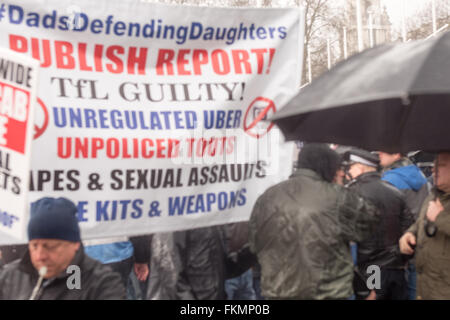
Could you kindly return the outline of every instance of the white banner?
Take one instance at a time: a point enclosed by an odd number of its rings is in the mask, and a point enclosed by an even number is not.
[[[16,242],[24,240],[28,217],[28,204],[27,200],[31,154],[31,143],[33,135],[33,121],[34,103],[36,99],[36,89],[39,65],[39,61],[0,47],[0,230],[1,238],[8,236]]]
[[[257,197],[270,186],[288,177],[292,170],[293,144],[284,144],[280,131],[264,120],[289,100],[299,87],[303,47],[303,12],[299,9],[233,9],[161,5],[131,1],[39,1],[7,1],[0,5],[0,45],[40,60],[41,64],[36,112],[29,199],[33,201],[44,196],[66,197],[77,203],[83,239],[163,232],[247,220]]]

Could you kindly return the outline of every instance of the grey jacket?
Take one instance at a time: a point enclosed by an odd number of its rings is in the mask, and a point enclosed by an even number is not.
[[[250,218],[249,235],[251,250],[256,254],[261,267],[261,283],[262,295],[270,299],[348,299],[352,294],[353,264],[349,246],[350,241],[359,242],[371,235],[379,219],[378,209],[355,193],[340,186],[324,181],[314,171],[307,169],[299,169],[291,178],[269,189],[257,200]]]

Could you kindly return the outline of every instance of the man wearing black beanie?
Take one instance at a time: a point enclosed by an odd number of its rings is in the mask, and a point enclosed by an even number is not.
[[[80,231],[76,215],[77,209],[73,202],[64,198],[51,198],[45,197],[31,204],[30,220],[28,226],[28,250],[22,258],[5,266],[0,273],[0,299],[16,300],[29,299],[62,300],[82,300],[125,299],[125,289],[118,274],[107,267],[85,255],[81,242]]]

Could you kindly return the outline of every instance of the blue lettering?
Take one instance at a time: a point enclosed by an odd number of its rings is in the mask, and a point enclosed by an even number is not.
[[[208,111],[205,110],[204,113],[204,125],[205,129],[211,129],[214,125],[214,111],[209,111],[209,112],[211,116],[209,118],[208,113]]]
[[[23,18],[24,14],[23,10],[21,7],[13,5],[9,5],[9,18],[10,22],[14,24],[18,24],[22,23]],[[16,13],[16,15],[13,14]]]
[[[174,197],[176,198],[169,197],[169,216],[173,216],[175,213],[179,215],[181,215],[183,214],[186,202],[186,197],[181,198],[183,199],[181,203],[180,202],[180,197]]]
[[[88,220],[88,219],[84,217],[84,214],[88,212],[86,208],[85,208],[88,203],[87,201],[80,201],[79,203],[78,201],[77,209],[78,221],[81,222],[87,222]]]
[[[189,196],[188,201],[187,210],[187,214],[197,213],[195,212],[197,211],[193,211],[192,208],[194,204],[194,200],[195,196],[193,195],[194,196]]]
[[[88,26],[89,18],[83,13],[76,13],[74,17],[74,21],[73,30],[81,32],[86,30]],[[80,25],[80,19],[81,17],[81,21],[85,23]]]
[[[196,212],[205,212],[204,200],[203,195],[200,194],[197,199],[196,204]]]
[[[103,109],[100,109],[99,112],[100,124],[100,128],[104,129],[108,129],[109,127],[108,122],[107,124],[108,119],[105,115],[107,111],[108,110]]]
[[[191,25],[191,31],[188,39],[195,40],[200,38],[202,34],[203,28],[202,24],[197,22],[193,22]],[[196,33],[196,29],[197,27],[198,31]]]
[[[116,114],[119,118],[121,114],[120,111],[116,110],[112,110],[111,113],[111,123],[113,128],[116,129],[123,129],[123,121],[120,119],[116,119]]]
[[[187,111],[185,112],[186,116],[186,128],[189,129],[193,129],[197,127],[197,117],[195,112],[191,111]]]
[[[27,18],[26,20],[26,24],[31,27],[39,27],[39,15],[35,13],[29,13]]]
[[[211,207],[216,201],[216,195],[213,193],[208,193],[207,196],[207,210],[210,211],[211,211]]]
[[[65,110],[64,108],[60,108],[61,118],[61,120],[58,114],[58,109],[57,107],[53,107],[54,121],[55,126],[59,127],[61,128],[66,126],[67,124],[67,122]]]
[[[218,202],[218,207],[220,211],[221,211],[227,208],[227,203],[228,199],[227,194],[228,193],[222,192],[219,193]]]
[[[158,114],[155,112],[151,112],[150,118],[151,122],[151,129],[155,129],[156,128],[160,130],[162,129],[162,125],[159,118]]]
[[[144,114],[141,110],[139,113],[139,117],[141,128],[142,129],[150,129],[148,128],[150,127],[146,126],[144,118]]]
[[[184,129],[184,126],[182,126],[182,120],[180,116],[181,112],[182,111],[174,111],[175,123],[175,124],[176,129]]]
[[[96,221],[100,221],[104,220],[105,221],[109,221],[107,210],[109,203],[109,201],[105,201],[105,202],[102,206],[102,202],[101,201],[97,201],[96,206]]]
[[[97,128],[97,124],[95,111],[91,109],[85,109],[84,111],[86,123],[86,127],[89,128],[91,128],[91,120],[92,122],[92,126],[93,128]]]
[[[244,206],[246,202],[246,195],[245,197],[246,189],[244,188],[240,190],[239,195],[239,199],[237,203],[240,206]]]
[[[132,208],[136,211],[131,212],[131,216],[133,219],[137,219],[141,217],[143,212],[142,207],[143,204],[143,200],[139,199],[137,199],[132,202]]]
[[[97,34],[101,33],[103,28],[103,23],[102,21],[98,19],[94,19],[91,24],[91,29],[92,33]]]

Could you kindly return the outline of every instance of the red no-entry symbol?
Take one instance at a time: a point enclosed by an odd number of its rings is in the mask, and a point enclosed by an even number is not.
[[[37,101],[35,109],[35,117],[34,130],[35,128],[34,139],[35,139],[39,138],[45,131],[48,125],[49,120],[49,116],[48,111],[45,105],[41,99],[37,97]],[[39,124],[36,124],[37,121],[39,121]]]
[[[265,135],[266,133],[270,131],[274,124],[264,121],[277,110],[273,101],[267,98],[261,97],[256,97],[252,102],[245,113],[243,126],[246,133],[253,137],[258,139]]]

